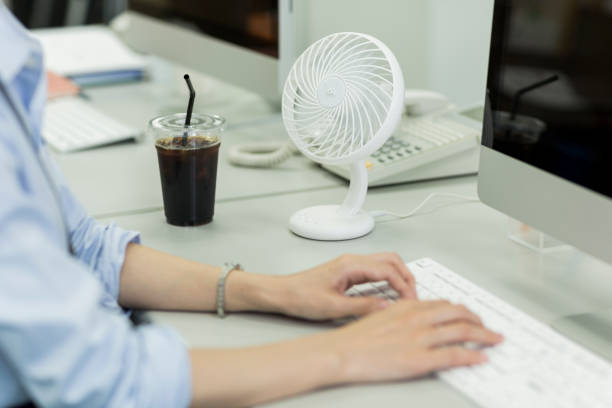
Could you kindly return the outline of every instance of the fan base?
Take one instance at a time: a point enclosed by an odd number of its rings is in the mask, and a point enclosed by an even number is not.
[[[307,208],[301,210],[297,212],[290,218],[289,227],[292,232],[302,237],[314,240],[327,241],[338,241],[354,239],[366,235],[372,231],[375,223],[373,217],[364,211],[360,211],[355,215],[344,214],[339,205],[327,205]]]

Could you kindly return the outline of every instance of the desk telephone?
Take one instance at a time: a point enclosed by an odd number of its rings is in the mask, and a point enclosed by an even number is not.
[[[451,105],[444,96],[428,91],[406,91],[406,113],[393,136],[377,151],[367,159],[369,186],[378,186],[476,173],[478,168],[479,148],[484,110],[482,104],[473,105],[459,110]],[[230,161],[235,164],[256,167],[269,167],[279,164],[296,152],[295,146],[285,144],[275,146],[247,145],[234,147],[229,153]],[[324,165],[323,168],[345,179],[349,178],[349,167]]]

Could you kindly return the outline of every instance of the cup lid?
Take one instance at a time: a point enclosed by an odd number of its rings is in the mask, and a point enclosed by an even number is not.
[[[217,115],[212,115],[193,113],[191,119],[188,129],[198,130],[210,132],[211,131],[222,131],[227,120]],[[150,126],[155,129],[176,130],[182,130],[186,127],[184,126],[186,114],[184,113],[177,113],[175,114],[165,115],[154,118],[150,122]]]

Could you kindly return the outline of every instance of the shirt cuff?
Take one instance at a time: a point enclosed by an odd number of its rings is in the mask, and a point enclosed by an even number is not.
[[[123,230],[114,223],[111,223],[105,226],[99,224],[96,226],[103,229],[103,240],[101,244],[103,247],[98,255],[97,264],[94,268],[94,274],[98,275],[104,286],[106,291],[116,300],[118,299],[120,286],[120,277],[125,259],[127,246],[131,243],[140,244],[141,238],[139,232]]]
[[[118,238],[117,239],[117,256],[111,259],[112,264],[111,269],[115,271],[116,283],[113,287],[113,291],[111,293],[115,299],[118,299],[120,283],[120,276],[123,266],[128,245],[132,243],[137,244],[141,244],[141,237],[140,232],[124,230],[118,227],[112,222],[107,228],[117,231]]]

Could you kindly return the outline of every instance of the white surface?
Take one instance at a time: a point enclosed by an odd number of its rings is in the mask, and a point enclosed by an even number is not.
[[[64,76],[76,76],[84,74],[110,72],[124,70],[143,70],[146,66],[145,60],[133,52],[121,42],[111,30],[102,26],[81,26],[77,27],[66,27],[58,29],[39,29],[32,32],[34,36],[41,41],[45,57],[45,65],[47,69]]]
[[[430,117],[403,117],[400,126],[393,136],[378,150],[366,159],[369,185],[376,186],[420,180],[477,173],[478,167],[478,158],[480,131],[466,125],[456,120],[452,116],[448,117],[442,115]],[[330,165],[324,165],[325,168],[344,178],[349,178],[349,170],[348,166]]]
[[[337,241],[354,239],[366,235],[371,232],[374,227],[374,220],[371,215],[363,211],[352,214],[346,213],[341,206],[335,205],[329,205],[325,206],[320,206],[310,207],[300,210],[291,216],[289,223],[290,230],[297,235],[305,238],[322,241]]]
[[[401,69],[395,57],[385,44],[373,37],[362,33],[344,32],[327,36],[314,43],[298,58],[290,73],[285,86],[282,103],[283,121],[291,139],[302,153],[313,161],[324,164],[350,164],[350,185],[348,193],[341,207],[323,206],[305,209],[294,215],[290,221],[290,229],[295,233],[306,238],[322,240],[334,240],[353,239],[367,234],[374,228],[373,218],[361,211],[368,189],[368,174],[362,159],[380,148],[396,129],[403,113],[404,83]]]
[[[440,373],[439,377],[482,407],[516,408],[529,407],[557,408],[562,407],[612,407],[612,392],[608,386],[612,378],[612,365],[608,362],[483,289],[474,285],[456,273],[428,258],[424,258],[407,264],[416,279],[419,298],[425,300],[445,299],[455,303],[464,304],[480,317],[485,325],[504,336],[504,341],[501,345],[483,350],[490,360],[486,364],[470,367],[459,368]],[[399,295],[385,282],[363,284],[352,288],[346,293],[350,296],[378,296],[394,301]]]
[[[75,153],[55,155],[56,160],[66,176],[74,192],[90,214],[97,216],[155,210],[162,209],[161,186],[156,152],[153,141],[146,138],[141,142],[117,145]],[[217,202],[338,186],[345,185],[344,181],[319,168],[303,156],[296,156],[274,169],[257,169],[238,167],[230,164],[227,156],[230,146],[248,141],[271,141],[286,137],[279,118],[268,125],[231,127],[222,136],[219,157],[216,192]]]
[[[428,3],[433,0],[411,0],[407,1],[391,0],[379,0],[374,2],[370,0],[308,0],[293,2],[298,12],[298,46],[300,51],[304,50],[311,44],[329,34],[346,31],[361,32],[374,36],[386,44],[396,56],[403,71],[406,85],[410,88],[428,88],[428,35],[427,28],[429,16]]]
[[[351,174],[349,188],[348,192],[341,207],[341,211],[346,214],[353,215],[360,212],[366,199],[368,187],[368,176],[364,161],[357,161],[351,164],[350,169]]]
[[[298,152],[294,144],[289,141],[278,141],[280,142],[256,143],[247,143],[232,146],[228,153],[228,159],[231,163],[239,166],[265,168],[274,167],[284,162],[289,159]]]
[[[261,97],[184,68],[170,66],[160,60],[153,70],[153,80],[113,86],[87,88],[86,92],[94,107],[131,127],[144,130],[149,120],[156,116],[185,111],[189,94],[181,76],[189,71],[197,93],[194,112],[218,114],[228,120],[228,128],[221,140],[216,198],[220,201],[343,185],[343,181],[322,170],[317,170],[315,165],[302,156],[293,157],[276,169],[256,169],[236,167],[230,164],[227,158],[229,147],[247,142],[275,142],[289,140],[279,116]],[[96,216],[162,209],[162,199],[157,158],[153,140],[145,138],[141,142],[123,144],[67,154],[55,154],[55,159],[65,174],[74,192],[89,213]]]
[[[305,269],[345,253],[398,252],[407,260],[430,256],[486,290],[544,322],[568,315],[611,308],[612,268],[573,249],[543,256],[532,252],[507,240],[507,217],[483,205],[437,201],[406,221],[380,221],[372,233],[360,239],[332,243],[305,240],[289,233],[285,222],[296,209],[342,199],[346,191],[339,181],[296,157],[277,171],[258,171],[222,166],[223,179],[217,192],[226,198],[217,202],[215,220],[207,226],[188,228],[166,225],[162,211],[110,217],[102,221],[116,221],[123,227],[142,231],[144,244],[193,260],[220,265],[229,259],[238,259],[252,272],[284,274]],[[68,155],[58,155],[57,159],[79,197],[93,214],[123,213],[151,210],[162,203],[153,145],[145,143],[119,146]],[[177,327],[191,347],[239,347],[279,341],[332,329],[334,324],[305,322],[288,318],[255,314],[232,314],[222,321],[212,314],[159,312],[153,314],[155,321]],[[430,377],[415,381],[325,389],[269,405],[281,407],[345,407],[396,406],[465,408],[474,406],[472,402],[441,381]],[[151,117],[183,106],[184,96],[147,83],[91,90],[96,106],[131,125],[144,126]],[[470,177],[371,190],[366,202],[367,208],[389,210],[399,214],[414,207],[432,192],[451,192],[467,195],[475,195],[475,179]],[[230,90],[222,95],[210,91],[200,102],[205,113],[218,113],[235,123],[247,123],[266,118],[270,111],[260,99]],[[360,15],[396,36],[413,56],[410,45],[422,41],[419,29],[428,25],[420,14],[391,13],[380,7],[382,15],[400,18],[410,32],[405,38],[396,34],[398,26],[367,12]],[[278,121],[272,124],[231,128],[222,143],[230,144],[244,139],[279,140],[283,127]],[[332,2],[314,0],[295,4],[321,4],[336,7],[354,6],[354,11],[372,2],[351,0]],[[341,19],[331,10],[320,15],[321,22],[333,20],[350,25],[352,19]],[[424,1],[387,2],[413,8],[428,2]],[[414,63],[414,69],[426,73],[428,68]],[[297,192],[310,189],[326,190]]]
[[[612,262],[612,251],[610,251],[609,238],[612,227],[612,202],[611,198],[556,175],[482,145],[481,150],[479,185],[479,195],[483,201],[517,219],[561,241],[566,242],[608,262]]]
[[[290,233],[285,222],[296,209],[315,205],[321,202],[341,200],[345,192],[343,187],[323,191],[309,192],[218,203],[214,222],[206,226],[191,228],[174,227],[166,224],[162,211],[113,218],[120,226],[141,231],[146,245],[197,261],[220,265],[228,259],[238,259],[248,271],[272,274],[285,274],[305,269],[345,253],[369,253],[381,251],[397,251],[406,261],[428,256],[460,273],[465,278],[545,323],[566,315],[611,308],[612,268],[579,252],[572,250],[544,256],[532,252],[507,239],[507,217],[479,203],[464,203],[440,198],[421,210],[417,216],[404,221],[379,221],[375,230],[364,238],[341,242],[324,242],[305,240]],[[156,321],[174,326],[181,332],[189,345],[195,347],[239,347],[273,342],[332,329],[332,324],[307,322],[275,316],[252,314],[230,314],[224,321],[211,314],[158,312],[153,314]],[[442,382],[429,378],[391,384],[365,385],[321,390],[269,405],[281,407],[368,407],[374,405],[465,408],[475,406],[468,399]],[[415,207],[432,192],[450,192],[471,196],[475,194],[475,178],[465,178],[370,190],[366,204],[369,209],[384,209],[399,213]]]
[[[284,88],[282,103],[283,122],[291,139],[302,153],[315,162],[331,165],[349,164],[366,157],[381,147],[396,129],[404,109],[404,80],[398,61],[386,45],[370,35],[352,32],[333,33],[313,43],[297,60],[290,72]]]
[[[404,98],[406,113],[409,115],[420,116],[428,114],[447,108],[450,104],[448,97],[439,93],[427,90],[409,89],[405,91],[405,100]]]
[[[302,51],[311,43],[328,34],[343,31],[360,31],[374,36],[388,45],[396,56],[404,73],[406,88],[431,89],[448,96],[451,101],[461,106],[481,100],[484,96],[488,59],[493,0],[411,0],[407,1],[393,0],[307,0],[294,2],[299,12],[298,27],[298,43]]]
[[[494,0],[427,0],[429,18],[427,25],[427,71],[428,75],[426,88],[435,90],[449,97],[452,102],[460,106],[484,101],[485,94]]]
[[[48,101],[45,107],[42,133],[44,138],[52,147],[61,152],[71,152],[118,142],[131,139],[136,139],[143,133],[137,129],[129,127],[113,118],[94,108],[91,104],[80,97],[63,97]]]
[[[341,206],[331,205],[311,207],[299,211],[291,217],[289,224],[290,230],[296,234],[306,238],[327,241],[332,241],[354,239],[370,233],[374,227],[374,220],[370,215],[362,210],[367,195],[368,185],[368,176],[364,161],[358,161],[350,165],[351,173],[349,189]]]
[[[278,24],[279,44],[278,81],[277,85],[278,95],[280,98],[288,74],[295,60],[299,54],[297,47],[297,21],[299,17],[294,6],[294,0],[280,0],[278,3]]]

